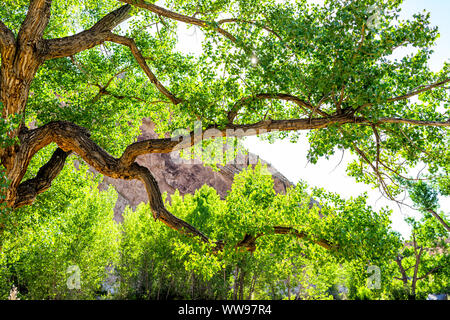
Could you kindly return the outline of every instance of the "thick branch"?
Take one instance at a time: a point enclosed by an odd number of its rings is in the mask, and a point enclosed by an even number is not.
[[[408,278],[406,274],[406,272],[401,262],[403,258],[399,255],[396,258],[396,262],[399,268],[400,272],[402,276],[401,281],[402,279],[403,284],[406,286],[408,282]]]
[[[416,285],[418,278],[418,272],[421,256],[423,252],[423,247],[420,247],[420,249],[418,253],[417,252],[417,247],[416,242],[414,237],[414,249],[416,257],[416,259],[413,276],[411,287],[412,291],[411,292],[414,297],[415,293]]]
[[[65,161],[70,152],[66,152],[59,148],[54,152],[51,158],[44,166],[40,168],[35,178],[33,178],[22,183],[18,186],[17,191],[16,199],[14,203],[13,208],[18,208],[22,206],[32,204],[38,194],[43,193],[51,187],[52,182],[59,174],[64,167]]]
[[[27,14],[25,19],[23,22],[18,34],[18,39],[20,45],[28,41],[39,40],[41,38],[50,18],[51,4],[52,0],[31,0]]]
[[[200,238],[200,240],[207,243],[210,242],[209,238],[190,224],[176,217],[167,210],[164,205],[159,187],[156,180],[148,169],[134,162],[126,166],[117,159],[110,155],[91,140],[88,132],[83,128],[68,122],[61,121],[59,122],[51,122],[37,129],[27,132],[28,149],[34,150],[42,148],[53,142],[60,146],[58,150],[49,162],[52,163],[57,162],[61,165],[64,153],[74,152],[81,156],[85,161],[99,172],[110,177],[129,180],[134,179],[142,181],[145,186],[149,200],[150,207],[154,217],[173,229],[186,234]],[[280,234],[293,234],[300,238],[306,238],[305,234],[288,227],[275,227],[274,232]],[[54,177],[56,171],[52,170],[55,166],[48,164],[41,169],[38,176]],[[331,248],[329,243],[321,240],[315,242],[320,245]],[[220,241],[216,243],[216,250],[220,250],[224,248],[224,243]],[[35,182],[25,182],[22,188],[24,190],[26,185],[31,185]],[[236,246],[247,247],[246,242],[242,242]],[[42,188],[46,188],[44,184]]]
[[[221,34],[233,42],[236,42],[236,38],[228,32],[212,23],[199,19],[174,12],[158,6],[157,5],[140,0],[119,0],[122,2],[130,4],[150,11],[158,15],[174,20],[194,25],[204,28],[212,28],[217,32]]]
[[[47,52],[45,56],[45,60],[71,56],[82,51],[86,50],[105,42],[107,37],[110,36],[110,32],[121,23],[130,17],[129,13],[131,9],[131,5],[125,5],[108,14],[97,22],[94,26],[87,30],[81,32],[72,36],[54,39],[46,40]]]
[[[4,50],[6,50],[6,48],[14,46],[15,40],[15,38],[13,33],[0,19],[0,51],[3,55]]]
[[[407,93],[407,94],[388,99],[388,102],[392,102],[402,100],[408,99],[419,94],[441,86],[449,82],[450,82],[450,78],[447,78],[447,79],[434,83],[427,85],[422,86],[418,88],[417,89]]]
[[[290,235],[294,236],[299,239],[309,239],[308,235],[304,232],[299,231],[291,227],[276,226],[272,228],[274,234]],[[244,239],[237,244],[236,247],[240,247],[245,248],[249,251],[253,252],[256,248],[256,240],[260,237],[265,235],[264,233],[260,233],[254,236],[247,234],[245,235]],[[318,245],[319,245],[328,250],[331,250],[337,248],[337,246],[333,246],[329,241],[322,239],[316,240],[310,240]]]

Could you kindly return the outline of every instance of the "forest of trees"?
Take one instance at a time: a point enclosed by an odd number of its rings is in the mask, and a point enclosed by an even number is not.
[[[420,12],[405,20],[399,19],[401,0],[325,0],[322,6],[303,1],[243,0],[178,0],[155,3],[149,0],[105,0],[97,1],[5,0],[0,7],[0,135],[0,299],[426,299],[429,294],[450,293],[449,220],[438,199],[450,196],[450,105],[449,100],[450,62],[445,62],[437,73],[429,68],[430,56],[440,32],[430,24],[430,13]],[[232,160],[236,149],[223,146],[238,145],[240,137],[262,135],[275,143],[282,138],[309,143],[308,160],[313,164],[342,150],[354,158],[347,168],[348,175],[378,190],[395,206],[406,206],[408,198],[421,217],[405,219],[412,231],[407,240],[391,229],[391,209],[373,210],[364,194],[347,199],[301,180],[283,194],[275,194],[272,178],[263,165],[250,166],[236,175],[226,199],[221,199],[215,190],[205,185],[191,195],[162,195],[152,170],[137,163],[138,155],[183,151],[183,157],[196,156],[199,150],[208,150],[208,164],[213,166]],[[98,190],[103,177],[142,181],[149,201],[125,210],[122,224],[112,220],[117,194],[113,188]],[[180,24],[199,29],[204,36],[199,55],[178,50]],[[142,118],[151,118],[160,137],[136,141]],[[413,49],[401,59],[389,59],[398,48]]]
[[[221,200],[214,189],[204,186],[194,194],[182,197],[176,192],[167,206],[174,214],[205,231],[213,239],[223,239],[230,243],[245,238],[244,230],[250,230],[249,234],[259,235],[256,247],[249,250],[230,245],[217,254],[209,246],[155,222],[144,202],[134,211],[129,208],[124,212],[124,220],[120,225],[113,220],[113,210],[117,196],[113,188],[98,192],[99,177],[95,178],[86,165],[76,168],[70,159],[62,175],[44,197],[39,197],[34,205],[16,210],[2,222],[5,226],[0,264],[0,298],[10,298],[11,288],[16,288],[19,299],[407,299],[413,296],[423,300],[431,293],[449,292],[450,267],[448,251],[449,243],[445,243],[446,231],[429,213],[420,221],[411,221],[414,238],[405,240],[390,228],[389,211],[375,212],[367,205],[364,196],[344,200],[336,194],[313,188],[310,195],[306,183],[300,183],[288,190],[286,194],[275,194],[272,178],[260,164],[236,175],[231,191],[225,200]],[[289,236],[276,234],[267,228],[268,224],[301,226],[301,230]],[[78,288],[71,287],[67,280],[77,272],[70,266],[77,266],[80,284]],[[312,195],[322,205],[311,207],[309,199]],[[317,245],[325,237],[333,246]],[[306,237],[308,233],[317,237]]]

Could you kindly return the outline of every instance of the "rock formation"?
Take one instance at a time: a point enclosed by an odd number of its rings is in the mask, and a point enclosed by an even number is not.
[[[158,183],[162,193],[167,192],[170,198],[177,188],[181,195],[194,192],[205,184],[214,188],[223,200],[226,196],[228,190],[230,190],[234,175],[239,172],[250,164],[256,164],[259,160],[263,164],[267,164],[267,169],[271,173],[274,180],[274,188],[277,193],[284,193],[287,187],[293,185],[289,180],[267,163],[254,154],[240,155],[239,161],[223,166],[219,166],[220,171],[215,171],[210,167],[199,164],[192,164],[181,161],[177,154],[149,154],[137,157],[137,162],[141,165],[148,167],[154,175]],[[135,180],[129,181],[113,179],[105,176],[101,188],[105,188],[108,185],[113,185],[118,193],[118,199],[114,210],[115,214],[115,220],[119,222],[123,221],[122,213],[127,205],[134,209],[139,203],[148,201],[143,183]],[[155,125],[150,119],[144,119],[141,128],[140,126],[141,134],[137,139],[139,141],[146,139],[158,137],[154,131]]]

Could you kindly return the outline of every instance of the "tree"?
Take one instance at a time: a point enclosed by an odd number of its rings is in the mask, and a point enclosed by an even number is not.
[[[438,35],[437,28],[429,25],[429,13],[417,13],[410,20],[400,21],[398,16],[400,1],[326,1],[324,6],[311,5],[304,1],[277,3],[265,0],[199,1],[180,0],[167,2],[165,8],[145,0],[108,0],[87,2],[38,0],[24,1],[6,0],[0,8],[0,99],[2,106],[2,141],[0,157],[9,184],[2,200],[9,208],[18,208],[32,203],[37,195],[47,190],[55,177],[59,175],[69,154],[74,152],[100,173],[115,178],[141,180],[145,184],[153,216],[173,229],[196,236],[206,243],[209,237],[190,224],[176,217],[165,208],[160,191],[150,169],[140,166],[135,160],[139,155],[149,153],[167,153],[198,144],[208,137],[239,137],[270,132],[281,138],[291,132],[307,130],[311,146],[309,157],[312,162],[332,154],[338,149],[348,150],[357,157],[347,170],[355,178],[380,188],[386,197],[397,201],[404,189],[396,179],[426,179],[436,181],[441,193],[449,189],[449,132],[448,89],[450,64],[446,63],[439,72],[432,72],[426,64]],[[204,33],[203,52],[198,56],[180,53],[177,49],[177,26],[180,22],[198,28]],[[140,118],[151,115],[161,134],[180,128],[191,128],[185,139],[161,137],[132,143]],[[23,181],[31,160],[38,151],[51,143],[59,146],[34,178]],[[416,52],[394,61],[387,58],[397,49],[406,46],[414,48]],[[420,164],[426,167],[417,178],[407,175]],[[192,124],[197,119],[203,126],[196,132]],[[278,233],[296,232],[279,226]],[[219,239],[215,246],[220,250],[225,244]],[[323,238],[320,243],[330,246]]]
[[[214,189],[205,185],[193,195],[188,194],[183,197],[176,192],[167,207],[176,215],[208,233],[213,241],[209,246],[160,224],[152,224],[145,205],[139,205],[135,211],[127,210],[124,216],[120,263],[117,267],[120,285],[120,297],[164,299],[171,297],[194,299],[329,299],[331,287],[339,282],[339,278],[344,271],[352,270],[359,286],[366,286],[366,268],[373,264],[383,268],[383,283],[390,278],[384,274],[384,266],[393,261],[401,245],[398,235],[390,229],[389,211],[375,212],[365,203],[365,197],[345,199],[321,190],[314,190],[314,196],[323,206],[319,209],[310,205],[311,194],[305,182],[288,189],[286,194],[274,194],[272,177],[266,174],[266,168],[259,165],[245,169],[235,176],[231,190],[223,201]],[[342,249],[331,250],[317,244],[317,239],[303,240],[306,234],[313,234],[330,239]],[[277,234],[275,229],[267,226],[284,224],[297,231],[289,235]],[[217,253],[212,252],[211,247],[216,239],[222,239],[225,243],[223,250]]]
[[[4,231],[0,238],[2,249],[0,256],[0,298],[7,298],[12,288],[17,288],[20,299],[93,299],[103,293],[102,284],[107,278],[112,265],[117,264],[119,253],[120,236],[118,224],[113,220],[113,209],[118,195],[113,188],[99,192],[98,187],[100,177],[93,179],[88,167],[82,164],[75,165],[78,159],[68,159],[62,174],[55,180],[52,188],[45,194],[39,195],[33,206],[27,206],[0,216]],[[38,153],[30,165],[34,172],[29,172],[30,177],[45,163],[55,148],[46,148]]]
[[[448,250],[449,246],[447,234],[443,226],[436,221],[429,213],[418,221],[408,217],[408,222],[412,227],[412,233],[411,240],[405,243],[404,247],[395,259],[397,270],[397,276],[394,278],[402,282],[404,293],[409,298],[414,300],[417,296],[422,299],[426,298],[426,295],[431,292],[441,292],[438,290],[443,290],[448,292],[449,285],[448,281],[449,267],[449,254]]]

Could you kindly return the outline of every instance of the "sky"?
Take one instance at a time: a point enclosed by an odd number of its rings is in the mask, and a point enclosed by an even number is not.
[[[421,217],[417,211],[404,207],[400,208],[397,204],[382,197],[378,189],[373,189],[369,186],[362,183],[357,183],[354,179],[346,175],[346,165],[352,158],[348,151],[343,154],[339,151],[329,159],[320,159],[316,165],[307,162],[306,154],[309,147],[305,132],[296,144],[282,140],[271,144],[256,137],[249,137],[245,139],[244,144],[249,151],[258,155],[270,164],[295,184],[300,180],[305,180],[311,186],[322,187],[329,191],[338,193],[345,198],[354,197],[364,192],[368,194],[368,204],[377,211],[383,207],[388,207],[394,211],[391,216],[392,228],[400,233],[407,239],[410,235],[410,229],[404,220],[408,216]],[[450,0],[404,0],[399,18],[413,17],[412,15],[425,9],[431,14],[430,24],[439,27],[440,37],[437,41],[430,63],[431,70],[438,71],[443,65],[444,61],[450,61]],[[196,28],[187,29],[181,25],[178,47],[185,52],[196,53],[202,37],[201,32]],[[440,198],[441,209],[448,214],[450,205],[450,198]],[[397,58],[409,53],[410,49],[400,49],[392,56]],[[310,0],[308,1],[321,4],[324,0]]]
[[[357,183],[353,178],[346,175],[346,165],[352,158],[349,152],[344,153],[343,159],[341,151],[337,153],[328,160],[322,159],[315,165],[307,163],[306,155],[309,145],[306,139],[299,139],[299,143],[291,143],[287,141],[277,141],[274,145],[255,137],[248,137],[244,143],[250,152],[256,153],[263,159],[270,163],[293,183],[297,183],[300,179],[307,181],[310,186],[322,187],[329,191],[336,192],[345,197],[355,196],[364,192],[368,193],[368,204],[377,210],[383,207],[388,207],[394,211],[391,216],[392,228],[401,233],[406,239],[410,234],[410,228],[403,219],[409,216],[420,217],[416,211],[405,207],[399,208],[397,204],[381,197],[381,193],[376,189],[362,183]],[[435,71],[439,70],[445,61],[450,61],[450,0],[406,0],[402,6],[401,18],[408,17],[415,13],[425,9],[431,13],[431,24],[439,27],[440,36],[430,62],[430,67]],[[450,198],[440,198],[441,210],[447,213],[450,206]],[[408,50],[403,50],[397,54],[406,54]]]

